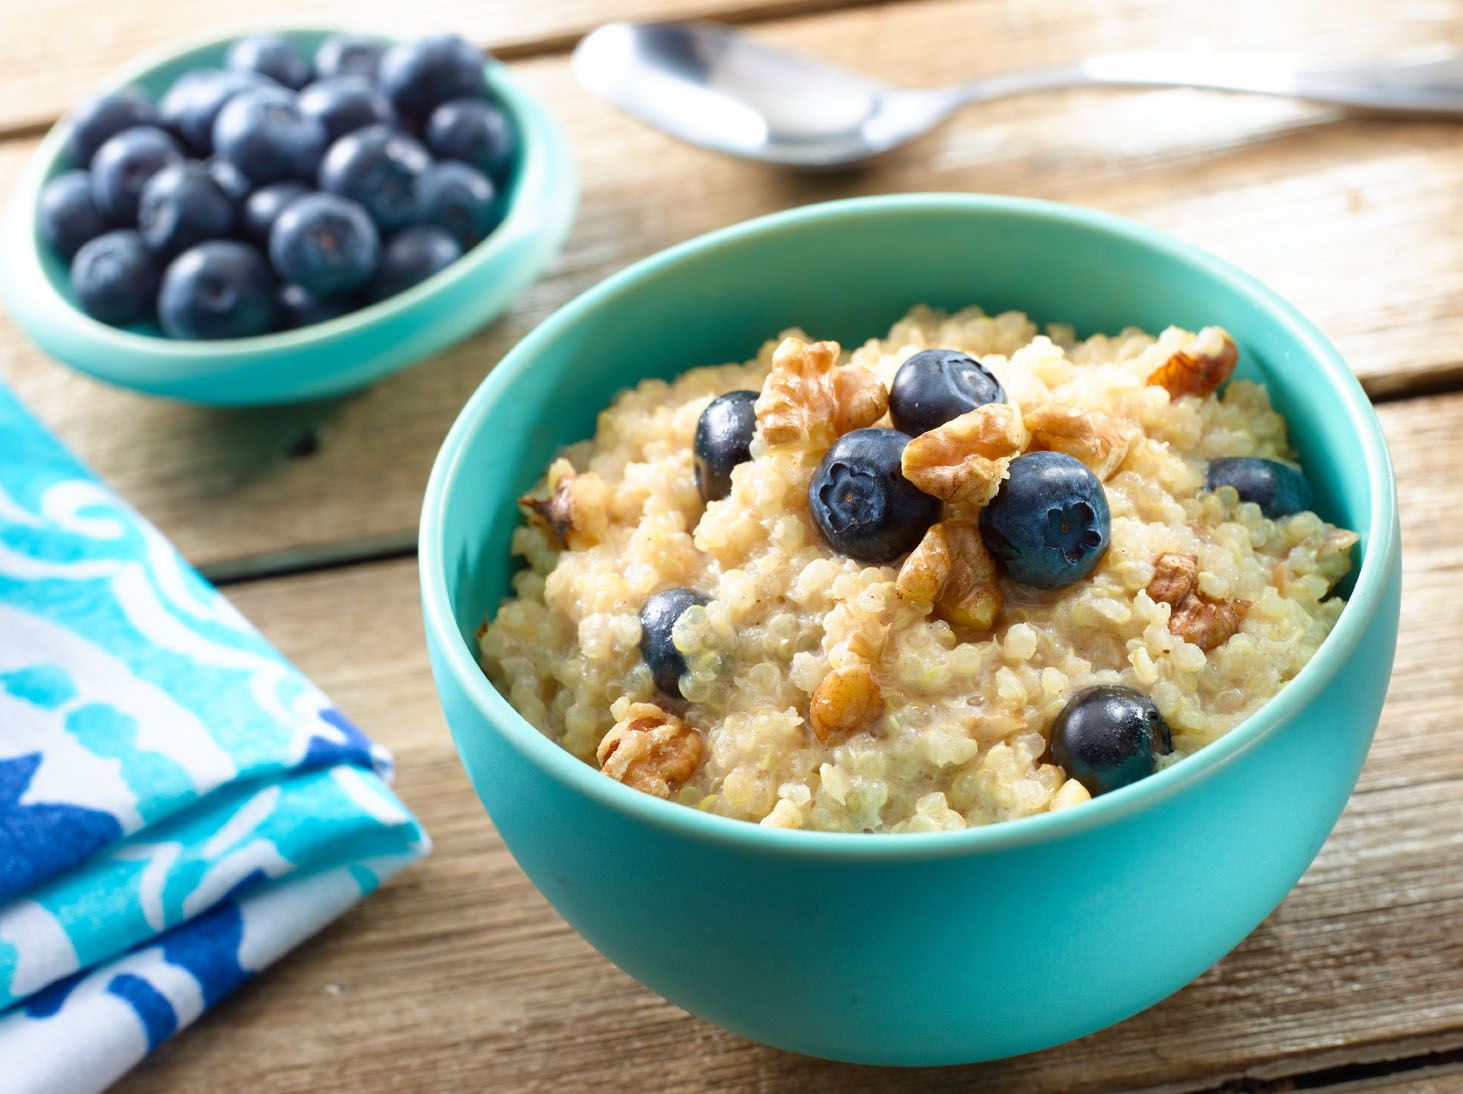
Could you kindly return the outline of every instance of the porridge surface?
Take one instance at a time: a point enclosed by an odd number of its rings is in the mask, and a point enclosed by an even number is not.
[[[915,309],[889,332],[839,357],[891,384],[900,365],[918,350],[940,347],[968,352],[989,369],[1027,419],[1045,405],[1072,409],[1110,423],[1125,439],[1102,483],[1111,513],[1111,543],[1091,575],[1065,588],[1045,591],[1002,579],[1000,609],[988,630],[966,626],[896,588],[901,566],[865,564],[832,552],[809,517],[807,486],[830,439],[770,446],[760,428],[725,500],[702,502],[693,473],[692,441],[700,414],[715,395],[762,387],[773,366],[774,341],[747,364],[692,368],[672,383],[648,380],[621,394],[600,414],[594,439],[569,447],[537,493],[572,484],[576,517],[565,546],[543,520],[516,529],[512,549],[528,563],[480,639],[482,662],[492,681],[527,720],[579,758],[593,764],[607,735],[664,710],[701,739],[671,763],[662,792],[690,807],[770,825],[841,831],[926,831],[989,823],[1076,804],[1090,796],[1048,754],[1049,728],[1073,694],[1093,684],[1123,684],[1151,697],[1173,732],[1165,766],[1220,737],[1272,697],[1312,657],[1344,606],[1329,590],[1347,570],[1354,536],[1305,511],[1271,520],[1229,488],[1205,490],[1206,462],[1227,455],[1294,461],[1284,422],[1259,384],[1234,380],[1216,394],[1175,396],[1149,379],[1179,351],[1199,352],[1219,335],[1169,329],[1157,337],[1135,330],[1079,341],[1060,324],[1041,332],[1025,315]],[[653,594],[672,587],[692,588],[710,600],[681,614],[673,638],[687,663],[679,700],[659,694],[640,652],[640,609]],[[1233,613],[1234,632],[1207,650],[1169,629],[1176,607],[1157,598],[1156,563],[1165,554],[1194,560],[1194,596]],[[880,703],[854,732],[821,740],[810,725],[810,703],[829,673],[855,667],[875,681]]]

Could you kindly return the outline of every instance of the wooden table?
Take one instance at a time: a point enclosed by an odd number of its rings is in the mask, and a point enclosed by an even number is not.
[[[1463,1090],[1463,598],[1463,477],[1456,469],[1463,418],[1463,128],[1442,122],[1380,120],[1284,101],[1182,91],[1054,93],[985,106],[866,171],[797,177],[719,158],[662,138],[591,99],[571,80],[566,51],[594,23],[613,17],[701,14],[751,24],[758,33],[896,81],[932,83],[1124,47],[1288,48],[1342,59],[1442,44],[1463,51],[1463,4],[1455,0],[1166,3],[1161,0],[620,0],[355,1],[349,17],[409,34],[456,27],[500,52],[568,127],[583,175],[583,209],[563,256],[505,317],[470,342],[349,399],[275,410],[215,411],[157,402],[101,386],[55,365],[0,320],[0,377],[230,594],[263,631],[398,756],[400,793],[433,833],[437,851],[160,1051],[120,1087],[125,1091],[501,1090],[630,1089],[1409,1090]],[[435,702],[420,631],[412,543],[421,492],[437,444],[464,399],[503,352],[547,313],[610,272],[663,246],[771,209],[854,194],[913,190],[993,191],[1067,200],[1136,217],[1237,261],[1292,299],[1327,331],[1377,400],[1400,478],[1406,568],[1401,648],[1387,708],[1363,780],[1333,836],[1299,886],[1247,941],[1187,989],[1129,1022],[1058,1049],[999,1063],[929,1072],[862,1069],[787,1055],[725,1034],[652,995],[588,949],[519,873],[469,789]],[[47,123],[107,70],[143,49],[196,30],[201,8],[184,1],[32,0],[0,11],[0,192],[7,189]],[[332,20],[325,0],[219,0],[207,16]]]

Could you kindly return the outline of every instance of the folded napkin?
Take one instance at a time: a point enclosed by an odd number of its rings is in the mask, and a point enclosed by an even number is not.
[[[0,1090],[52,1094],[100,1090],[252,974],[313,933],[427,849],[426,835],[386,786],[391,758],[350,723],[318,689],[283,658],[151,527],[81,465],[0,386]]]

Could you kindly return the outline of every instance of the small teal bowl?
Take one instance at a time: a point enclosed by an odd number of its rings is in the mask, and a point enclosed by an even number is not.
[[[1076,1038],[1139,1012],[1186,984],[1237,944],[1280,902],[1321,848],[1360,774],[1387,688],[1397,635],[1401,567],[1394,479],[1378,420],[1345,363],[1310,323],[1263,285],[1213,257],[1149,229],[1089,210],[1001,197],[931,195],[868,198],[805,208],[745,223],[674,248],[620,273],[560,310],[511,351],[470,399],[444,442],[426,492],[419,549],[426,630],[437,688],[462,759],[502,838],[535,885],[595,948],[657,993],[730,1031],[787,1050],[846,1061],[899,1065],[953,1064],[1024,1053]],[[1223,324],[1242,348],[1241,376],[1264,380],[1289,423],[1323,514],[1360,532],[1359,567],[1338,624],[1311,663],[1275,699],[1217,743],[1149,778],[1074,809],[951,834],[867,835],[770,830],[654,799],[606,778],[558,748],[520,717],[486,680],[475,661],[473,632],[510,589],[509,535],[520,519],[513,499],[532,485],[559,445],[591,435],[597,412],[626,384],[751,355],[767,336],[792,325],[850,345],[877,333],[917,302],[1019,309],[1087,331]]]
[[[354,390],[461,341],[496,317],[540,274],[563,243],[576,210],[577,186],[573,159],[561,128],[498,62],[485,64],[486,87],[511,117],[521,138],[521,154],[507,185],[507,216],[491,236],[443,271],[401,294],[336,319],[296,330],[240,339],[210,341],[166,339],[155,326],[120,329],[96,321],[80,311],[68,286],[67,268],[38,237],[36,210],[40,192],[49,179],[69,166],[63,153],[70,126],[63,119],[44,138],[12,196],[0,229],[0,290],[14,319],[44,351],[78,370],[125,388],[201,404],[231,406],[281,403],[328,397]],[[135,85],[156,100],[178,76],[192,69],[221,66],[229,44],[244,32],[238,30],[153,53],[110,77],[101,89]],[[333,29],[279,29],[310,54]]]

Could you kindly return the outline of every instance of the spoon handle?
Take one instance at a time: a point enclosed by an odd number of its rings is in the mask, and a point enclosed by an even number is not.
[[[1193,87],[1283,96],[1359,108],[1405,113],[1463,114],[1463,55],[1435,56],[1423,60],[1310,67],[1273,55],[1222,53],[1118,53],[1091,57],[1069,68],[1000,75],[966,84],[960,90],[964,102],[976,102],[1028,91],[1075,86],[1144,86]]]

